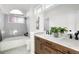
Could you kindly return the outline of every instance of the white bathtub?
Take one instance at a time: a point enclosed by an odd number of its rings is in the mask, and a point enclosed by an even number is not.
[[[29,37],[23,36],[19,36],[17,37],[13,37],[4,39],[1,43],[0,41],[0,51],[4,51],[10,49],[18,47],[25,45],[27,46],[27,50],[31,49],[29,48],[30,44],[30,40],[31,41]]]

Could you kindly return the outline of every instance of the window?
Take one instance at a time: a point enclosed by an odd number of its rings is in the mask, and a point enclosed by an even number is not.
[[[8,21],[8,23],[24,23],[24,19],[25,18],[21,17],[9,16]]]

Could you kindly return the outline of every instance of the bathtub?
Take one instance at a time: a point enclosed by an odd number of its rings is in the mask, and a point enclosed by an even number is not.
[[[30,46],[30,41],[31,41],[29,37],[25,36],[16,36],[18,37],[14,37],[3,39],[2,43],[1,41],[0,44],[0,51],[4,51],[14,48],[19,47],[25,45],[27,46],[27,50],[31,49],[29,48]]]

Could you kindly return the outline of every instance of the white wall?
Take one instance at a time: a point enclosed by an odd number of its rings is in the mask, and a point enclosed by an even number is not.
[[[43,14],[39,13],[41,14],[34,14],[34,12],[35,11],[31,10],[27,12],[29,13],[26,14],[27,19],[26,23],[27,21],[27,26],[29,34],[31,41],[31,53],[33,53],[34,55],[35,50],[35,46],[33,42],[35,42],[34,39],[34,33],[41,32],[45,31],[44,30],[44,24],[43,19],[44,21],[43,16]],[[36,29],[36,22],[38,18],[38,15],[40,17],[39,24],[39,30]]]
[[[28,27],[28,31],[31,32],[42,32],[44,30],[44,26],[43,19],[44,21],[43,17],[43,14],[39,13],[41,14],[34,14],[34,12],[35,11],[31,10],[27,13],[26,18],[27,16],[27,21],[28,25],[27,23]],[[40,17],[39,24],[39,29],[40,30],[36,29],[36,22],[38,18],[39,17]]]
[[[75,27],[74,21],[74,17],[75,19],[74,13],[58,13],[58,12],[54,14],[52,13],[48,14],[49,20],[50,18],[49,25],[50,27],[55,26],[68,27],[69,29],[73,29],[73,32],[75,30],[74,25]]]
[[[76,19],[75,23],[76,27],[75,26],[76,30],[79,30],[79,10],[75,12],[75,17],[76,15],[75,19]]]
[[[68,7],[64,7],[60,9],[60,6],[59,6],[54,9],[52,9],[45,11],[44,15],[46,19],[47,16],[49,19],[49,27],[56,26],[67,27],[69,30],[72,29],[70,30],[75,31],[79,29],[79,10],[77,11],[73,6],[72,8],[74,9],[72,9],[67,6]]]

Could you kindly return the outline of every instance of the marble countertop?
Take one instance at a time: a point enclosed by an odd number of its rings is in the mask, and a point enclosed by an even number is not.
[[[43,38],[52,42],[54,42],[60,45],[70,48],[74,50],[79,51],[79,40],[72,39],[66,38],[56,38],[52,36],[54,35],[48,35],[44,33],[38,33],[34,35],[42,38]]]

